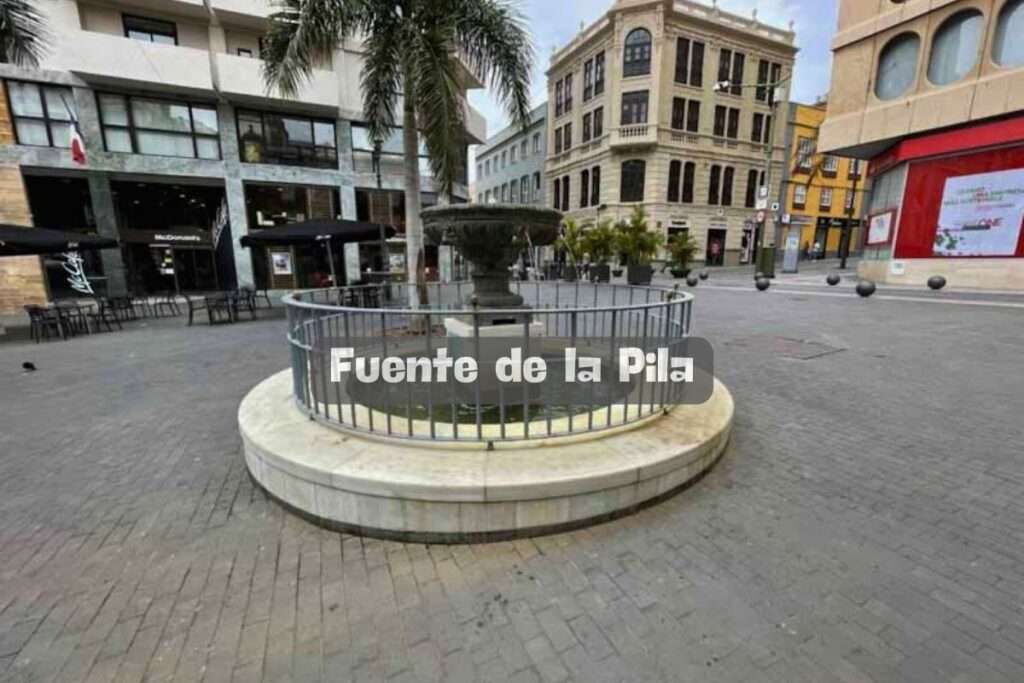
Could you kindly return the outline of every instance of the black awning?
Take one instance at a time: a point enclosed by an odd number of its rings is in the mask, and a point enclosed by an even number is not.
[[[395,235],[394,227],[357,221],[341,220],[312,220],[304,222],[288,224],[251,232],[240,239],[241,244],[246,247],[259,246],[292,245],[330,240],[333,244],[342,244],[352,242],[376,241],[381,239],[382,231],[385,238]]]
[[[109,249],[119,247],[116,240],[88,234],[6,224],[0,224],[0,257],[9,256],[52,254],[70,251]]]

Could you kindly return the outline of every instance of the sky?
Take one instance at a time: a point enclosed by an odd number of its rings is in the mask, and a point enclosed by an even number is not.
[[[793,20],[800,50],[796,62],[792,99],[810,103],[828,92],[831,61],[830,42],[836,26],[838,0],[718,0],[719,7],[726,11],[749,17],[756,7],[759,21],[784,28]],[[536,58],[532,82],[533,104],[538,105],[546,98],[546,71],[552,51],[565,45],[579,32],[581,24],[589,25],[611,6],[614,0],[512,0],[518,3],[533,37]],[[503,106],[492,98],[487,89],[470,92],[470,103],[486,117],[488,136],[493,135],[506,126],[509,120]],[[470,174],[475,176],[475,164],[470,164]],[[712,0],[696,0],[710,5]]]

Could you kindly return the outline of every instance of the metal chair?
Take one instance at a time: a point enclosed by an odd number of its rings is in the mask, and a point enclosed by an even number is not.
[[[24,305],[24,309],[30,318],[30,335],[35,343],[39,343],[44,337],[48,342],[51,330],[62,339],[66,339],[67,335],[59,316],[55,311],[35,305]]]

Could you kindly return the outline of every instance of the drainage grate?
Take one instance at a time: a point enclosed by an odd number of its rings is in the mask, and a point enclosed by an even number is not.
[[[846,349],[818,342],[784,337],[760,336],[754,336],[727,341],[724,345],[741,348],[758,349],[766,352],[770,352],[780,357],[798,360],[811,360],[841,352]]]

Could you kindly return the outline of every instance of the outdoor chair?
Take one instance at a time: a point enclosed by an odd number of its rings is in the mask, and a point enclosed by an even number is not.
[[[102,324],[109,333],[113,331],[112,323],[116,325],[119,330],[123,330],[123,326],[115,310],[108,299],[103,297],[95,297],[96,311],[91,311],[87,314],[95,330],[99,331]]]
[[[232,307],[232,311],[235,319],[237,322],[240,313],[246,311],[252,320],[256,320],[256,299],[254,290],[243,288],[235,292],[231,292],[227,294]]]
[[[207,313],[209,324],[211,325],[222,322],[233,323],[236,319],[232,303],[227,295],[204,296],[204,306]]]
[[[65,337],[91,333],[89,321],[84,308],[75,303],[56,303],[52,310],[56,312],[58,318],[65,332]]]
[[[68,338],[57,312],[49,309],[34,305],[25,305],[24,309],[30,318],[30,335],[34,342],[38,343],[43,339],[49,340],[51,332],[63,339]]]
[[[106,300],[110,311],[118,321],[129,321],[136,320],[138,317],[133,301],[130,297],[110,297]]]
[[[195,314],[200,311],[204,311],[207,309],[206,298],[204,297],[193,297],[185,294],[185,298],[188,310],[188,326],[193,326]]]
[[[180,309],[176,301],[173,293],[169,292],[164,292],[156,295],[154,300],[153,307],[156,317],[160,317],[162,313],[171,316],[177,316],[181,314]]]
[[[269,293],[267,289],[259,290],[253,287],[242,287],[238,289],[240,293],[244,293],[251,294],[253,306],[257,306],[257,302],[261,299],[266,302],[268,308],[273,308],[272,302],[269,296]]]

